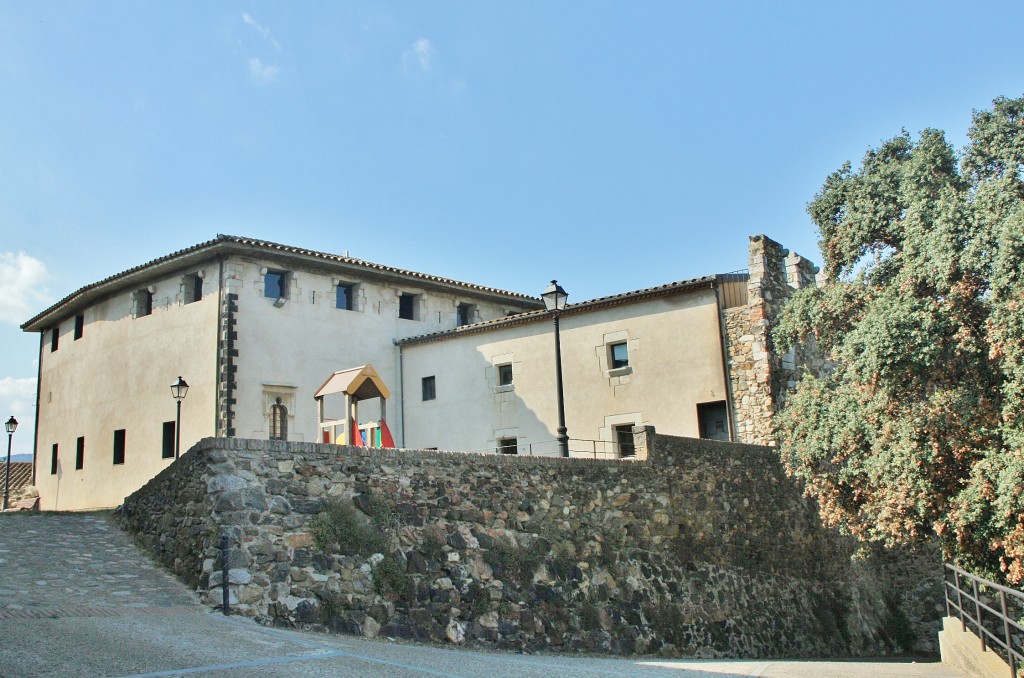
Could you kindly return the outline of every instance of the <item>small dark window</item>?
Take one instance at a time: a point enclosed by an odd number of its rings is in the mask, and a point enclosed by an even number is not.
[[[616,369],[626,367],[629,365],[627,342],[622,342],[620,343],[612,344],[610,347],[611,363],[611,369]]]
[[[700,437],[706,439],[729,440],[729,436],[726,405],[725,401],[716,401],[718,402],[701,403],[697,405],[697,411],[699,423]]]
[[[281,398],[277,398],[275,404],[271,406],[270,421],[270,440],[287,440],[287,409],[282,403]]]
[[[336,288],[336,308],[346,310],[353,310],[353,298],[354,286],[350,284],[338,284]]]
[[[502,454],[514,455],[518,453],[518,445],[517,438],[513,437],[507,437],[497,439],[497,451]]]
[[[153,294],[147,289],[137,290],[135,295],[136,299],[136,317],[141,317],[151,315],[153,310]]]
[[[51,329],[51,334],[50,349],[52,353],[58,350],[59,342],[59,327]]]
[[[76,458],[75,467],[77,471],[83,469],[84,465],[85,437],[78,437],[76,444]]]
[[[188,304],[196,302],[201,300],[203,296],[203,279],[197,274],[191,274],[184,277],[184,303]]]
[[[620,457],[631,457],[635,456],[635,449],[633,433],[632,434],[633,423],[613,426],[616,445]]]
[[[436,389],[435,376],[422,377],[422,400],[425,401],[434,400],[436,397]]]
[[[402,293],[399,298],[399,318],[412,320],[416,319],[415,308],[417,295],[405,293]]]
[[[113,464],[120,465],[125,463],[126,429],[114,430],[113,447]]]
[[[84,315],[78,315],[75,317],[74,332],[74,340],[78,340],[82,338],[84,333]]]
[[[53,444],[51,452],[51,475],[56,475],[58,468],[58,444]]]
[[[170,458],[174,457],[175,449],[175,421],[168,421],[163,423],[162,444],[162,458]]]
[[[475,309],[473,305],[465,303],[460,303],[457,307],[457,325],[462,326],[470,324],[473,322],[473,317]]]
[[[507,386],[513,384],[513,368],[512,364],[497,365],[497,382],[498,386]]]
[[[286,280],[287,272],[278,270],[268,270],[264,277],[264,296],[273,299],[283,298],[287,296],[287,284]]]

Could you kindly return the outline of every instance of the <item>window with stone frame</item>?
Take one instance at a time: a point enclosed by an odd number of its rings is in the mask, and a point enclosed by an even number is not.
[[[349,311],[354,310],[354,303],[355,285],[348,283],[338,283],[335,290],[336,294],[336,308]]]
[[[288,411],[286,406],[282,403],[282,399],[279,396],[271,407],[270,416],[270,429],[269,438],[272,440],[287,440],[288,430]]]
[[[502,454],[513,455],[518,454],[518,439],[515,437],[503,437],[496,440],[497,451]]]
[[[497,386],[509,386],[513,385],[514,374],[513,373],[513,366],[511,363],[496,365],[497,379]]]
[[[264,275],[264,296],[268,298],[277,299],[287,298],[288,294],[288,284],[287,282],[288,272],[283,270],[267,269]]]
[[[418,320],[417,309],[419,295],[404,292],[399,295],[399,304],[398,317],[402,319],[414,320]]]
[[[153,311],[153,292],[148,288],[138,290],[134,293],[135,317],[143,317],[151,315]]]
[[[629,366],[628,343],[624,341],[615,343],[609,345],[609,363],[610,369],[617,369]]]
[[[201,300],[203,296],[203,279],[198,272],[184,276],[183,284],[184,290],[184,303],[187,304],[193,303]]]

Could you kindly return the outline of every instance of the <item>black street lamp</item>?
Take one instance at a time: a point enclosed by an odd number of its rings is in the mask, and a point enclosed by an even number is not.
[[[560,451],[562,457],[569,457],[569,451],[567,429],[565,423],[563,386],[562,379],[562,368],[560,346],[560,326],[559,321],[561,312],[565,309],[568,295],[562,287],[558,285],[556,281],[552,279],[551,283],[541,295],[548,311],[552,313],[554,326],[555,346],[556,374],[558,409],[559,424],[557,438]]]
[[[8,446],[6,464],[5,480],[2,506],[2,510],[7,510],[9,503],[10,470],[12,438],[18,424],[13,414],[5,424],[5,428],[8,434]]]
[[[171,385],[172,395],[177,404],[177,409],[175,435],[175,459],[179,458],[180,448],[180,433],[181,411],[181,404],[187,393],[189,386],[180,375],[176,382]]]

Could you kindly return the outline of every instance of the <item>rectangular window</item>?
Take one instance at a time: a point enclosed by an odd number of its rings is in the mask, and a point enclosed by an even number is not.
[[[75,317],[74,332],[74,340],[78,340],[82,338],[84,333],[84,315],[78,315]]]
[[[497,372],[497,386],[509,386],[513,384],[513,368],[512,364],[505,364],[496,366]]]
[[[502,454],[516,455],[518,451],[518,445],[517,438],[513,437],[507,437],[497,439],[497,451]]]
[[[422,377],[422,400],[425,401],[434,400],[436,397],[436,389],[435,376]]]
[[[58,444],[53,444],[51,454],[51,475],[56,475],[58,468]]]
[[[416,320],[416,303],[418,295],[406,293],[402,293],[399,298],[399,318],[412,320]]]
[[[697,404],[697,411],[699,423],[700,437],[705,439],[724,440],[729,440],[727,409],[725,400],[716,402],[702,403]]]
[[[153,308],[153,293],[148,290],[150,289],[142,289],[135,292],[136,312],[136,317],[144,317],[152,314]]]
[[[198,273],[186,275],[184,278],[184,303],[187,304],[196,302],[201,300],[203,296],[203,279]]]
[[[78,437],[76,445],[76,458],[75,467],[77,471],[83,469],[84,465],[85,437]]]
[[[629,365],[627,342],[621,342],[609,345],[610,357],[610,361],[611,369],[616,369],[626,367]]]
[[[120,465],[125,463],[126,429],[114,430],[113,447],[113,464]]]
[[[59,326],[52,329],[51,334],[50,349],[52,353],[58,350],[59,342]]]
[[[346,310],[353,310],[353,298],[354,286],[350,284],[338,284],[336,287],[336,308]]]
[[[175,429],[176,425],[175,421],[168,421],[163,423],[162,448],[162,458],[170,458],[174,457],[175,449]]]
[[[632,457],[636,455],[632,429],[634,425],[632,422],[628,424],[614,425],[613,430],[617,449],[620,457]]]
[[[278,299],[287,297],[287,272],[279,270],[268,270],[264,276],[264,296],[268,298]]]
[[[460,303],[457,307],[457,326],[462,326],[470,324],[474,322],[475,308],[473,305],[465,303]]]

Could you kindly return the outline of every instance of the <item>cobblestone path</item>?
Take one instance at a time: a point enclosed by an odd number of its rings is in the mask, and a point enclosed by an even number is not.
[[[123,532],[111,523],[107,513],[73,515],[38,513],[5,514],[0,520],[0,620],[70,616],[108,616],[121,614],[173,612],[176,608],[203,609],[197,598],[157,565],[144,558]]]

